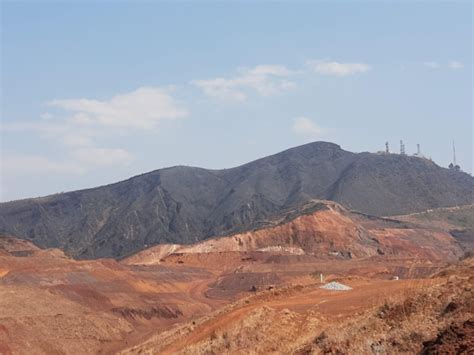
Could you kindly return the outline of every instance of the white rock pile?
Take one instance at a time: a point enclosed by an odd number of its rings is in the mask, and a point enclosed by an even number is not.
[[[330,282],[322,286],[321,287],[321,288],[329,290],[342,291],[352,290],[352,288],[346,285],[336,282],[332,281],[334,282]]]

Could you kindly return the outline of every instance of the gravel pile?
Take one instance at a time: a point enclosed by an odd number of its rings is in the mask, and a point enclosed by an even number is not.
[[[329,290],[344,291],[353,289],[350,287],[337,282],[331,282],[321,286],[321,288]]]

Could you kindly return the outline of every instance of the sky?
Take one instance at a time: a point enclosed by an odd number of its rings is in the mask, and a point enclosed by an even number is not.
[[[404,140],[407,153],[414,154],[419,143],[423,154],[445,168],[453,159],[452,143],[455,139],[457,161],[463,170],[472,173],[473,161],[472,1],[427,2],[242,2],[78,2],[2,1],[1,6],[1,201],[33,197],[108,184],[163,167],[185,165],[217,169],[231,167],[305,143],[322,140],[336,143],[346,150],[358,152],[383,150],[387,140],[393,152],[399,152],[399,140]]]

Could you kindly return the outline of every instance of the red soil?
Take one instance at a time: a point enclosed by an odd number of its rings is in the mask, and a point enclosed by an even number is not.
[[[436,286],[447,277],[440,274],[436,279],[422,279],[446,266],[447,262],[460,256],[460,249],[449,234],[440,230],[373,219],[351,213],[334,203],[327,203],[328,208],[287,220],[274,221],[268,228],[210,240],[189,246],[170,245],[153,247],[119,262],[114,260],[72,260],[57,250],[41,250],[30,243],[5,237],[0,237],[0,354],[105,353],[121,351],[135,353],[146,351],[153,353],[190,352],[246,352],[249,348],[262,353],[279,350],[294,352],[331,324],[341,324],[361,313],[370,311],[391,299],[404,299],[410,293]],[[328,280],[338,280],[353,287],[353,291],[337,293],[319,289],[320,273]],[[394,276],[401,277],[400,281],[389,281]]]

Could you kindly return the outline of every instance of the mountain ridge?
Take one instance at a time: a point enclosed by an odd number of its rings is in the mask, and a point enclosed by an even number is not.
[[[333,200],[348,208],[375,215],[391,215],[411,213],[435,207],[443,207],[472,203],[473,178],[467,174],[442,168],[430,161],[422,158],[394,154],[354,153],[343,150],[338,144],[325,142],[314,142],[297,147],[232,168],[217,170],[183,166],[178,166],[155,170],[115,183],[98,187],[37,198],[0,203],[0,231],[33,241],[43,247],[58,247],[78,258],[120,257],[142,249],[150,245],[165,243],[192,243],[219,235],[226,235],[247,230],[259,222],[288,208],[315,199]]]
[[[114,182],[92,187],[87,187],[69,191],[53,193],[46,195],[33,197],[29,197],[12,200],[2,201],[0,204],[12,203],[16,202],[46,199],[60,195],[70,193],[86,192],[91,190],[95,190],[101,188],[108,187],[129,181],[129,180],[160,172],[167,170],[178,169],[198,169],[210,172],[224,172],[243,167],[272,157],[284,153],[300,148],[313,145],[314,144],[326,144],[334,146],[342,150],[342,148],[338,144],[330,142],[320,141],[307,143],[299,146],[289,148],[273,154],[255,159],[255,160],[232,167],[219,169],[207,168],[198,166],[181,164],[160,168],[142,173]],[[345,151],[354,154],[360,154],[364,152],[356,153]]]

